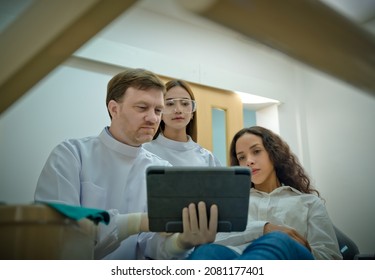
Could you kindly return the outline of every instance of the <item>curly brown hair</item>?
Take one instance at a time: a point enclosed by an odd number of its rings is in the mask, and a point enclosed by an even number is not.
[[[260,126],[254,126],[242,129],[235,134],[230,145],[230,166],[238,166],[239,164],[236,154],[236,144],[239,138],[245,134],[252,134],[260,137],[273,165],[278,179],[280,183],[294,188],[304,193],[314,193],[320,197],[320,193],[311,186],[309,177],[306,173],[296,156],[292,152],[288,144],[272,131]],[[254,187],[253,182],[251,187]]]

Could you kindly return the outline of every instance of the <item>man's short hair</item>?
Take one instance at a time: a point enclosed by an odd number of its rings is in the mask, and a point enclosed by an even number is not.
[[[166,91],[165,86],[162,80],[154,73],[150,71],[140,68],[128,68],[121,72],[116,75],[108,82],[107,89],[107,93],[106,102],[107,108],[110,101],[113,100],[117,102],[121,101],[127,89],[131,87],[140,90],[156,89],[160,89],[164,94]]]

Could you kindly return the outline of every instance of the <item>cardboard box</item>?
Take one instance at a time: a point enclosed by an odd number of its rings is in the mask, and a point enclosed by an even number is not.
[[[34,204],[32,205],[0,205],[0,259],[10,259],[28,260],[35,259],[42,260],[46,259],[63,260],[93,259],[94,253],[94,246],[96,229],[94,223],[88,220],[78,222],[66,217],[55,210],[43,204]]]

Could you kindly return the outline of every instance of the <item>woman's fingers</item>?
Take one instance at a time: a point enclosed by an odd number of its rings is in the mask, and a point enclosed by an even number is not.
[[[267,233],[273,231],[281,231],[287,234],[296,241],[308,248],[311,251],[310,245],[309,244],[305,238],[296,231],[295,229],[283,226],[271,224],[272,223],[268,223],[265,225],[264,232],[265,233]]]

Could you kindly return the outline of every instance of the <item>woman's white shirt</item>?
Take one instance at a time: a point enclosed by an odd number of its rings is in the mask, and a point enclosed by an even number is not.
[[[192,140],[190,136],[188,136],[188,141],[186,142],[175,141],[167,138],[161,133],[160,133],[157,138],[150,142],[143,144],[143,147],[147,150],[157,155],[161,158],[170,162],[174,166],[221,166],[220,161],[214,156],[212,152],[202,147],[197,143]]]
[[[263,235],[264,225],[268,222],[277,225],[294,228],[298,232],[307,239],[312,249],[312,253],[316,259],[340,259],[342,258],[333,226],[323,202],[320,198],[315,195],[302,193],[294,188],[287,186],[282,186],[269,193],[259,191],[252,187],[250,193],[250,199],[247,228],[244,232],[218,233],[215,242],[230,247],[240,253],[254,240]]]

